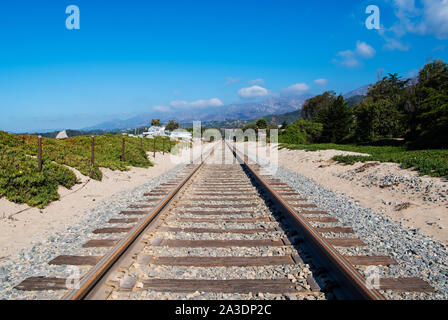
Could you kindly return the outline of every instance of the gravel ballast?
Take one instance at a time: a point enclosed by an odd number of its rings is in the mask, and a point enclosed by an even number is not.
[[[35,243],[31,250],[22,250],[17,258],[8,264],[0,266],[0,299],[59,299],[62,291],[25,292],[12,288],[28,277],[41,276],[47,276],[66,277],[73,273],[68,266],[60,266],[48,265],[49,261],[60,255],[77,255],[81,254],[92,255],[98,255],[105,254],[109,249],[81,249],[82,244],[91,239],[106,238],[116,239],[120,235],[106,234],[98,235],[92,234],[93,230],[107,226],[114,226],[106,222],[112,218],[117,218],[120,211],[128,209],[130,205],[146,200],[144,194],[154,189],[160,184],[175,177],[185,166],[181,164],[175,167],[166,173],[134,189],[120,192],[100,202],[94,207],[78,213],[80,219],[78,224],[68,227],[67,231],[55,233],[44,241]],[[81,274],[89,269],[86,267],[80,267]]]
[[[441,243],[421,234],[418,230],[405,228],[399,223],[360,205],[353,200],[342,195],[338,195],[317,184],[311,179],[297,173],[279,167],[273,176],[281,180],[322,209],[326,210],[330,214],[339,219],[340,223],[337,225],[351,227],[355,232],[367,245],[366,247],[344,248],[341,252],[354,255],[388,255],[397,261],[398,265],[386,267],[379,267],[379,276],[390,277],[419,277],[429,282],[435,289],[435,293],[399,293],[390,291],[384,292],[385,296],[392,299],[439,299],[444,300],[448,299],[448,251],[446,246]],[[254,154],[249,154],[249,158],[255,159]],[[365,268],[359,268],[362,273]]]

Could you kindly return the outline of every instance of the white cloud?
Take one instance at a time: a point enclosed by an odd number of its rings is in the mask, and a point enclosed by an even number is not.
[[[338,63],[347,67],[356,67],[361,65],[361,59],[369,59],[373,58],[376,52],[375,49],[366,43],[365,42],[357,41],[356,48],[355,50],[347,50],[338,52],[337,56],[341,58],[337,59],[334,59],[333,62]]]
[[[359,65],[360,64],[358,60],[355,56],[355,54],[354,52],[350,50],[345,50],[347,51],[342,51],[337,54],[338,56],[342,58],[342,60],[339,60],[335,59],[334,62],[338,62],[343,65],[349,67],[355,67]]]
[[[434,47],[432,51],[434,52],[439,51],[445,51],[446,47],[446,45],[439,45],[435,47],[435,49]]]
[[[387,31],[393,32],[396,38],[400,38],[407,33],[411,33],[421,35],[432,35],[441,40],[448,39],[448,0],[394,0],[393,5],[395,8],[395,15],[399,20]]]
[[[226,80],[225,84],[228,85],[239,82],[240,80],[239,78],[227,77],[226,76]]]
[[[177,100],[170,102],[170,106],[171,106],[175,108],[180,108],[188,106],[188,102],[186,101],[180,100]]]
[[[291,93],[302,93],[309,90],[311,88],[305,83],[299,83],[292,85],[285,90]]]
[[[389,38],[385,36],[382,38],[384,38],[386,42],[387,43],[383,45],[383,49],[392,51],[396,50],[403,51],[407,51],[409,50],[409,46],[405,45],[399,40],[393,38]]]
[[[426,25],[427,32],[434,34],[438,39],[448,39],[448,0],[424,0],[424,21]]]
[[[357,41],[356,52],[358,55],[364,58],[372,58],[375,54],[375,49],[366,43],[365,42]]]
[[[322,78],[314,80],[314,83],[320,85],[326,85],[328,82],[328,80],[324,78]]]
[[[213,99],[205,100],[199,100],[189,103],[189,106],[194,107],[219,107],[224,105],[222,101],[220,99],[216,98],[211,98]]]
[[[268,95],[268,90],[262,87],[255,85],[254,86],[246,88],[243,88],[238,91],[239,96],[244,99],[251,99],[256,98],[263,97]]]
[[[264,79],[259,78],[257,79],[256,79],[248,81],[249,84],[255,85],[259,85],[264,84]]]
[[[224,105],[222,101],[220,99],[216,98],[211,98],[213,99],[203,100],[203,99],[192,102],[188,102],[183,100],[177,100],[170,102],[170,106],[174,108],[184,108],[189,107],[193,108],[212,107],[219,107]]]
[[[169,107],[160,105],[159,106],[155,106],[153,109],[157,111],[163,112],[167,112],[171,109]]]

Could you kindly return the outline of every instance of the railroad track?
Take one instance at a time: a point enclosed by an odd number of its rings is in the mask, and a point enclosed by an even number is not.
[[[91,254],[59,256],[48,263],[56,265],[73,265],[84,268],[85,273],[76,288],[71,288],[67,278],[55,277],[32,277],[24,280],[16,289],[29,291],[60,290],[63,299],[182,299],[199,297],[225,299],[229,297],[243,299],[259,298],[272,299],[276,297],[318,299],[383,299],[382,290],[415,291],[432,291],[431,287],[419,278],[381,278],[372,288],[358,270],[366,266],[396,264],[393,259],[383,256],[345,256],[337,249],[365,245],[350,228],[330,226],[337,220],[308,201],[286,184],[268,175],[262,174],[259,165],[252,163],[232,146],[223,142],[218,144],[198,165],[189,164],[174,179],[147,193],[147,202],[135,204],[109,221],[113,226],[93,231],[99,237],[83,244],[83,250],[92,250]],[[223,164],[224,153],[234,163]],[[313,227],[312,222],[318,222],[320,227]],[[105,252],[99,256],[93,252]]]

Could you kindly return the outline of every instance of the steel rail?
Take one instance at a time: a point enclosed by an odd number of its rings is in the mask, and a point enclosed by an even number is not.
[[[227,141],[227,145],[237,159],[243,164],[268,192],[276,203],[280,206],[282,210],[288,214],[290,220],[301,232],[303,236],[307,239],[309,244],[318,252],[325,265],[329,267],[327,271],[334,277],[339,286],[337,289],[343,295],[344,299],[363,300],[385,300],[385,298],[379,291],[374,288],[369,288],[365,279],[347,259],[342,255],[317,232],[313,228],[310,223],[294,210],[274,189],[270,187],[268,182],[249,165],[248,161],[245,160],[246,155],[237,149],[235,145],[231,146]],[[238,154],[242,154],[242,159]]]
[[[79,288],[73,289],[64,295],[60,300],[83,300],[95,286],[120,258],[134,242],[144,231],[166,206],[178,193],[182,188],[200,168],[202,168],[205,162],[215,149],[215,145],[205,157],[198,157],[201,161],[171,192],[141,221],[128,233],[126,237],[119,241],[117,245],[107,254],[80,279]]]

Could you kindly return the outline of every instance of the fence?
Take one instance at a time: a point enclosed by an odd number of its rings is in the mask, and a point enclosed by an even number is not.
[[[43,155],[42,146],[42,136],[38,136],[38,169],[41,173],[42,169],[42,159]],[[91,136],[91,164],[94,165],[95,163],[95,136]],[[121,161],[124,162],[126,161],[125,155],[126,149],[126,139],[124,135],[122,138],[122,144]],[[156,155],[156,142],[157,138],[153,136],[153,156],[155,159]],[[166,138],[162,138],[162,150],[163,156],[165,153],[165,142]],[[171,141],[168,137],[169,143],[168,148],[168,152],[171,153]],[[140,146],[143,150],[143,137],[142,136],[140,142]]]

